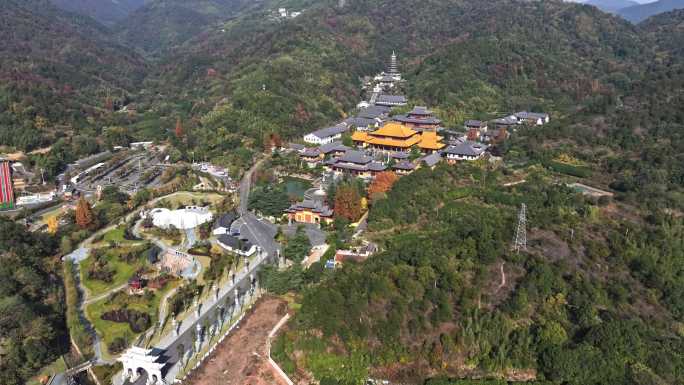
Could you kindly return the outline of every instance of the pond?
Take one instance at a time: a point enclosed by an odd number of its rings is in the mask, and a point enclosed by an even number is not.
[[[304,196],[304,192],[312,187],[312,183],[306,180],[290,177],[285,177],[283,181],[287,195],[298,200],[302,200]]]

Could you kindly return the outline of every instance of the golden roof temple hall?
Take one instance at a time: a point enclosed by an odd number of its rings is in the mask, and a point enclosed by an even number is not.
[[[360,147],[383,151],[390,151],[394,152],[399,151],[410,151],[412,147],[416,146],[424,153],[431,153],[439,150],[445,147],[445,144],[440,141],[444,139],[435,132],[431,131],[418,132],[403,124],[396,122],[389,122],[377,130],[372,132],[355,131],[351,138],[355,144]]]

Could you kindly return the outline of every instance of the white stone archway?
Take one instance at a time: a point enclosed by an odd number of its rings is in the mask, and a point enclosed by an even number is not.
[[[158,362],[161,356],[154,354],[153,349],[146,349],[134,346],[129,349],[118,359],[123,365],[123,381],[129,380],[131,382],[135,382],[138,378],[142,369],[147,373],[147,385],[164,385],[162,370],[166,363],[162,362]]]

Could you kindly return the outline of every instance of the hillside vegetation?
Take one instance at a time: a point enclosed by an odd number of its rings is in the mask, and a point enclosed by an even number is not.
[[[659,1],[649,2],[644,4],[640,4],[618,10],[618,14],[631,22],[638,23],[647,19],[652,16],[678,9],[684,9],[684,1],[680,0],[657,0]]]
[[[21,385],[25,379],[35,375],[37,370],[69,351],[68,336],[66,332],[64,312],[65,306],[64,302],[65,298],[61,283],[59,261],[49,258],[57,253],[57,241],[48,235],[29,233],[19,225],[0,217],[0,288],[0,383],[7,385]]]
[[[259,2],[240,0],[196,0],[191,2],[180,0],[151,0],[134,10],[112,27],[120,39],[128,45],[152,54],[167,51],[171,48],[184,42],[203,31],[218,21],[230,19],[232,15],[238,13],[242,8]]]
[[[0,33],[3,37],[0,44],[0,144],[28,150],[51,144],[58,138],[82,130],[93,132],[95,122],[103,112],[108,92],[113,98],[125,93],[142,80],[146,63],[138,56],[126,49],[110,42],[107,31],[92,20],[65,13],[55,8],[46,0],[6,0],[0,9]]]
[[[145,4],[146,0],[49,0],[59,8],[64,10],[82,15],[91,17],[106,26],[110,26],[127,17],[129,14]]]
[[[649,47],[631,24],[590,7],[553,1],[541,2],[522,2],[506,0],[487,2],[434,0],[417,7],[410,1],[366,1],[356,0],[339,9],[336,2],[319,1],[298,6],[304,13],[295,19],[274,20],[268,10],[248,12],[225,24],[199,35],[168,55],[150,82],[152,88],[176,101],[186,114],[196,117],[197,151],[216,154],[216,144],[203,138],[218,131],[252,138],[258,146],[273,131],[285,137],[296,136],[342,118],[360,100],[360,78],[381,71],[393,49],[399,54],[401,68],[407,79],[409,97],[416,102],[434,106],[449,126],[461,125],[463,118],[476,117],[492,118],[515,109],[543,109],[554,114],[565,114],[603,97],[613,98],[630,86],[632,80],[640,78],[644,70],[644,58],[650,56]]]
[[[665,216],[640,225],[612,217],[613,208],[586,199],[573,190],[555,184],[542,172],[532,171],[528,182],[511,189],[499,187],[506,170],[487,171],[483,166],[453,168],[444,164],[433,171],[423,169],[399,180],[386,199],[373,205],[369,220],[370,229],[376,232],[384,250],[361,265],[350,263],[303,292],[302,306],[289,330],[276,345],[281,364],[295,377],[311,373],[323,384],[361,384],[366,377],[388,379],[400,383],[421,383],[426,378],[503,378],[509,381],[536,380],[546,384],[677,384],[684,374],[681,297],[684,287],[681,279],[684,231],[683,220]],[[510,249],[518,203],[528,204],[528,251],[516,253]]]

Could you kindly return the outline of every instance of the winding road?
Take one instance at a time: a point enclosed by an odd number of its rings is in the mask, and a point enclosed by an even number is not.
[[[258,271],[264,263],[279,256],[280,247],[274,238],[278,227],[267,221],[261,220],[247,210],[253,172],[260,166],[263,160],[259,160],[245,174],[239,186],[240,201],[238,208],[238,212],[241,216],[238,220],[242,221],[241,232],[261,248],[239,272],[233,272],[235,279],[226,279],[218,291],[214,291],[202,300],[198,307],[193,308],[191,313],[176,326],[176,330],[171,330],[161,337],[155,348],[164,351],[163,355],[167,363],[165,377],[167,383],[172,382],[183,368],[182,355],[195,347],[198,324],[202,333],[202,349],[206,343],[208,336],[207,326],[223,322],[233,321],[253,293],[254,285],[252,279],[256,279]],[[161,305],[160,313],[166,307]],[[142,380],[138,379],[137,384]]]
[[[259,160],[246,172],[240,183],[239,190],[240,203],[237,210],[241,215],[242,231],[262,249],[242,269],[234,274],[235,279],[226,279],[217,292],[212,292],[199,307],[199,312],[196,307],[177,327],[177,333],[173,330],[160,337],[159,342],[155,348],[163,350],[166,361],[166,382],[170,383],[181,370],[180,360],[181,346],[183,351],[191,350],[196,343],[195,336],[198,324],[203,326],[203,335],[207,334],[206,325],[221,322],[216,319],[223,313],[225,322],[232,321],[253,293],[254,285],[253,281],[263,263],[279,256],[281,248],[274,238],[278,228],[273,224],[260,219],[247,210],[252,176],[255,170],[262,164],[263,160]],[[78,287],[82,294],[82,299],[79,308],[81,315],[94,336],[95,360],[99,363],[112,363],[103,359],[101,341],[84,316],[84,306],[107,297],[112,293],[125,289],[127,285],[119,286],[93,297],[82,284],[77,276]],[[123,220],[98,231],[80,243],[76,251],[64,257],[74,261],[79,269],[82,260],[87,258],[94,239],[98,235],[103,234],[138,215],[143,208],[141,207],[126,215]],[[160,307],[160,317],[167,317],[167,300],[175,291],[166,294]],[[186,192],[176,192],[150,201],[146,206],[155,204],[159,201]],[[142,221],[137,221],[132,232],[136,237],[141,238],[140,227]],[[149,240],[162,249],[168,248],[161,240],[152,237]],[[121,384],[121,378],[119,374],[115,378],[115,384]]]

